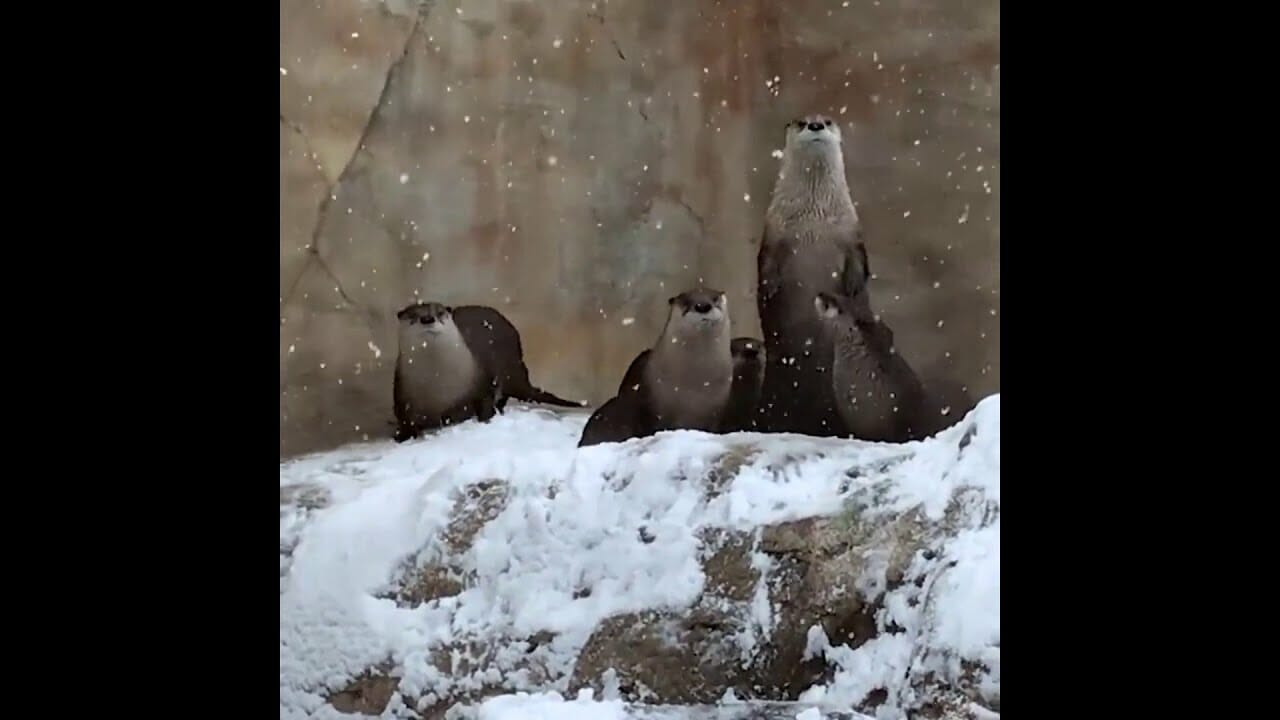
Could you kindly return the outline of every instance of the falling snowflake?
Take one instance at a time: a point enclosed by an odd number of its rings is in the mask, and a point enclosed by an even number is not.
[[[402,173],[399,177],[400,184],[406,184],[409,179],[409,175],[406,173]]]
[[[783,150],[779,149],[774,149],[771,153],[771,157],[778,159],[782,159],[784,155]]]
[[[557,49],[561,47],[563,43],[561,39],[556,37],[553,41],[553,47]]]
[[[635,318],[631,317],[625,317],[621,319],[621,324],[624,326],[629,326],[635,323]]]
[[[380,349],[373,341],[369,341],[368,346],[374,354],[376,358],[380,358],[382,352]]]
[[[749,193],[744,193],[744,201],[746,202],[750,202],[751,198]]]
[[[287,75],[288,73],[287,69],[283,67],[280,67],[280,74],[283,76]]]
[[[547,158],[548,166],[555,167],[558,163],[558,158],[553,155]]]

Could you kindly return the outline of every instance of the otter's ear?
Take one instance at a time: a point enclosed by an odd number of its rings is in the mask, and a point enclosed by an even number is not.
[[[669,306],[674,306],[678,300],[678,296],[672,296],[668,298],[668,302]]]
[[[451,306],[444,306],[444,312],[450,315],[454,314],[454,308]]]

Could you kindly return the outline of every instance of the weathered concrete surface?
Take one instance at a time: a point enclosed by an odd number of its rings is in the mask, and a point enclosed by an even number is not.
[[[520,328],[535,383],[564,396],[607,399],[630,359],[659,331],[665,298],[700,279],[727,290],[738,334],[759,333],[754,304],[755,254],[786,119],[811,110],[833,113],[844,124],[849,181],[866,222],[876,302],[893,325],[903,351],[922,371],[938,365],[982,396],[999,390],[999,20],[997,0],[822,1],[655,3],[636,0],[499,1],[281,0],[281,456],[389,433],[395,309],[417,298],[493,304]]]

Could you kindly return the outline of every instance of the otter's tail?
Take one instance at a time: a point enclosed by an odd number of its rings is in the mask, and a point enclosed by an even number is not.
[[[563,407],[586,407],[587,403],[566,400],[533,385],[530,379],[527,367],[523,363],[519,363],[509,369],[504,380],[501,381],[503,394],[510,398],[532,403],[538,403]]]
[[[544,404],[563,407],[575,407],[580,408],[588,406],[586,402],[572,401],[564,399],[530,384],[528,387],[521,392],[515,392],[511,393],[511,397],[527,402]]]

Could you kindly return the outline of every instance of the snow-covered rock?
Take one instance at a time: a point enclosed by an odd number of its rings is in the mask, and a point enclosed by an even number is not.
[[[593,718],[667,718],[677,704],[687,718],[719,716],[741,701],[800,701],[770,708],[784,713],[859,711],[887,720],[906,716],[991,717],[999,708],[999,395],[987,398],[954,426],[923,442],[898,445],[780,435],[669,433],[616,445],[575,447],[586,416],[515,407],[486,424],[468,423],[404,445],[373,442],[281,465],[281,718],[334,718],[353,712],[388,717],[493,717],[519,705],[526,717],[571,718],[581,702]],[[567,700],[587,689],[599,700]]]

